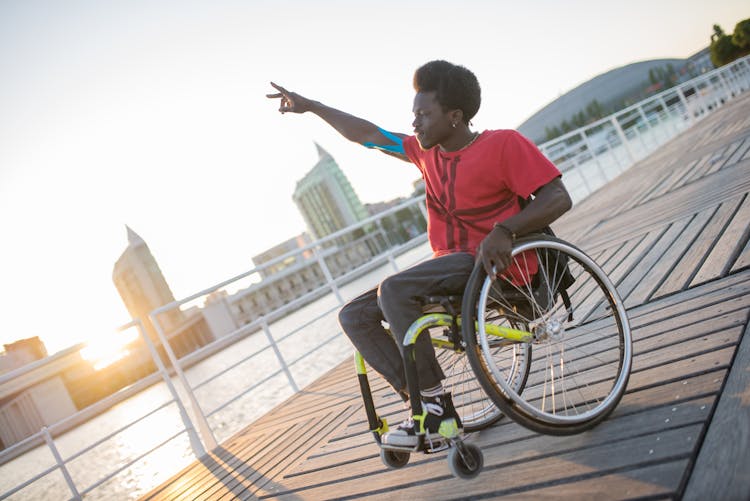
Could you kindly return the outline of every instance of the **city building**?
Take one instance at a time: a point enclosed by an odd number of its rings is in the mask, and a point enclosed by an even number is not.
[[[319,159],[316,165],[297,184],[292,197],[304,219],[307,226],[314,239],[320,239],[337,231],[352,225],[367,218],[368,214],[348,180],[330,154],[316,143]]]
[[[245,325],[263,316],[272,321],[274,317],[267,317],[270,313],[286,305],[305,297],[305,302],[313,300],[331,290],[325,287],[328,275],[332,278],[340,277],[371,260],[374,254],[366,243],[376,237],[382,240],[382,231],[359,239],[343,237],[337,240],[335,244],[317,248],[315,252],[311,249],[302,250],[308,243],[304,234],[289,240],[266,251],[253,258],[255,265],[261,269],[260,273],[262,280],[224,299],[231,306],[231,310],[239,325]],[[293,253],[283,259],[278,259],[289,253]]]
[[[81,345],[61,351],[50,357],[46,357],[46,350],[42,342],[37,337],[5,345],[6,353],[28,352],[29,347],[38,353],[41,348],[45,356],[31,360],[25,355],[21,355],[26,362],[0,377],[0,449],[10,446],[39,431],[42,427],[51,425],[75,413],[77,409],[65,382],[65,372],[82,363],[80,353]]]
[[[114,265],[113,274],[113,281],[131,317],[141,319],[149,336],[157,346],[160,345],[156,330],[149,316],[152,311],[162,306],[172,303],[175,299],[156,261],[144,240],[130,228],[126,226],[128,242],[128,246]],[[187,316],[177,307],[157,316],[158,320],[175,354],[179,357],[211,342],[215,338],[202,315]]]
[[[4,352],[0,353],[0,374],[16,369],[34,361],[42,359],[48,356],[46,348],[44,344],[38,336],[35,337],[19,340],[9,344],[3,344]]]
[[[277,274],[290,267],[301,264],[312,257],[312,251],[308,250],[303,252],[294,252],[311,243],[310,236],[306,233],[302,233],[279,244],[253,257],[252,260],[262,278],[266,278]],[[293,253],[282,260],[274,261],[290,253]]]

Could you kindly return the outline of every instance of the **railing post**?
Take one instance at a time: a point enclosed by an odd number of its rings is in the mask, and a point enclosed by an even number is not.
[[[732,99],[735,93],[735,89],[732,81],[725,76],[724,72],[719,72],[718,74],[719,80],[722,86],[726,91],[725,101]]]
[[[290,385],[295,393],[300,391],[278,347],[271,333],[267,322],[264,315],[261,319],[261,324],[264,332],[282,368],[286,375]]]
[[[621,127],[617,118],[616,114],[609,119],[615,129],[624,147],[627,154],[631,161],[631,165],[636,162],[636,158],[632,150],[628,140]]]
[[[187,411],[172,382],[168,372],[165,367],[156,349],[148,335],[140,319],[136,319],[135,321],[142,337],[153,359],[155,364],[176,404],[181,418],[186,429],[192,449],[197,458],[202,457],[206,452],[198,435],[195,427],[187,412]]]
[[[679,132],[677,126],[673,120],[668,108],[666,102],[661,95],[658,98],[661,106],[663,108],[666,119],[670,123],[673,130],[675,134]]]
[[[189,399],[194,416],[197,422],[200,434],[205,448],[209,451],[215,449],[218,445],[212,431],[202,410],[173,351],[170,346],[156,315],[152,312],[149,316],[154,326],[158,336],[181,384]]]
[[[701,108],[701,112],[700,115],[703,116],[709,112],[709,108],[705,101],[705,100],[701,93],[701,89],[699,88],[700,82],[696,82],[695,86],[694,84],[696,98]],[[710,77],[704,77],[703,79],[705,84],[706,84],[707,89],[710,85]]]
[[[600,161],[599,156],[592,147],[591,141],[586,134],[585,128],[581,130],[581,135],[585,143],[587,148],[596,164],[605,182],[610,181]],[[591,191],[588,192],[591,193]]]
[[[326,280],[327,284],[334,294],[341,305],[345,304],[344,303],[343,299],[330,271],[326,265],[325,261],[316,247],[313,250],[314,255],[320,266]]]
[[[399,271],[399,268],[395,260],[395,258],[392,249],[387,250],[387,259],[394,271],[397,272]]]
[[[426,206],[426,199],[425,197],[424,203],[418,203],[419,209],[422,214],[425,221],[426,223],[428,220],[428,214]]]
[[[383,227],[382,223],[382,219],[378,219],[377,221],[376,219],[376,224],[379,230],[382,235],[386,245],[386,249],[390,249],[393,247],[392,243],[388,237],[388,236]]]
[[[587,179],[587,177],[583,175],[582,170],[578,161],[578,155],[572,159],[574,163],[574,166],[571,170],[575,171],[581,180],[582,180],[587,193],[586,192],[586,197],[593,193],[593,190]]]
[[[680,85],[675,87],[675,88],[678,95],[685,109],[685,112],[688,118],[688,122],[691,126],[694,123],[695,119],[686,97]]]
[[[73,495],[73,499],[78,500],[82,499],[80,494],[78,491],[70,474],[66,467],[65,463],[56,447],[47,427],[45,425],[41,430],[45,440],[67,484]]]

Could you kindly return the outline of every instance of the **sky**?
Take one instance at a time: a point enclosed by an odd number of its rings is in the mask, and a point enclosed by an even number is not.
[[[414,167],[344,140],[313,115],[279,115],[276,102],[266,98],[272,80],[304,95],[372,121],[388,130],[410,133],[413,71],[431,59],[445,59],[472,69],[482,85],[482,107],[473,122],[476,130],[514,128],[559,96],[603,72],[641,60],[687,57],[707,46],[715,23],[731,34],[736,23],[750,16],[746,0],[511,1],[501,0],[382,0],[375,2],[337,0],[218,0],[208,1],[174,0],[0,0],[0,344],[40,335],[50,354],[79,342],[112,338],[117,327],[131,320],[112,282],[113,265],[127,246],[126,224],[145,240],[178,300],[251,269],[253,256],[306,230],[302,218],[291,199],[297,181],[317,163],[316,141],[334,157],[365,204],[409,195],[418,172]]]

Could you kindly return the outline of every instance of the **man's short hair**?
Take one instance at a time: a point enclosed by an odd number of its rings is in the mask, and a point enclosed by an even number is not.
[[[481,90],[476,76],[465,67],[442,60],[435,60],[424,64],[415,71],[413,81],[415,92],[436,92],[436,99],[445,111],[460,109],[463,113],[463,122],[468,123],[476,114],[481,104]]]

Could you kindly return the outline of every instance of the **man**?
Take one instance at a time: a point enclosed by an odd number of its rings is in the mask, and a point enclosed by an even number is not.
[[[420,170],[425,181],[429,239],[435,257],[385,279],[379,286],[357,297],[342,308],[339,318],[343,330],[370,366],[381,374],[406,401],[408,397],[401,347],[407,329],[422,313],[421,296],[461,294],[476,261],[481,262],[488,274],[505,270],[509,266],[513,242],[516,237],[544,228],[570,208],[570,198],[560,179],[561,173],[533,144],[514,130],[472,132],[469,122],[478,111],[481,99],[480,86],[474,74],[464,67],[438,60],[422,65],[414,74],[413,135],[388,132],[370,122],[309,99],[272,83],[277,92],[266,97],[280,99],[279,112],[313,113],[327,122],[347,139],[415,164]],[[437,361],[428,335],[419,337],[415,346],[418,378],[428,435],[435,435],[442,420],[454,418],[460,423],[449,394],[443,392],[442,381],[445,377]],[[413,421],[409,421],[382,436],[383,444],[411,447],[417,444]],[[518,199],[527,199],[533,194],[534,198],[522,210]],[[385,319],[395,339],[381,325]]]

